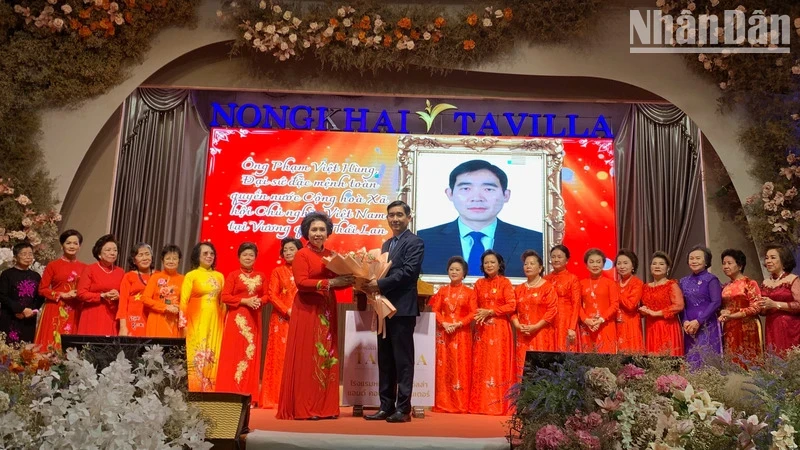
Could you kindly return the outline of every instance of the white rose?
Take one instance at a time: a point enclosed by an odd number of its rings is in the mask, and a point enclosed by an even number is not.
[[[293,43],[295,43],[297,40],[297,36],[296,34],[293,34],[289,35],[289,41]]]
[[[504,15],[502,10],[499,9],[495,11],[495,17],[498,19],[502,18]]]
[[[244,33],[244,39],[249,41],[250,40],[252,39],[252,34],[248,31]]]
[[[72,11],[72,7],[70,5],[66,4],[65,4],[61,6],[61,8],[64,13],[65,14],[69,15]]]
[[[282,10],[279,5],[274,5],[273,8],[272,7],[274,13],[278,14],[282,12]]]
[[[346,12],[344,8],[342,7],[340,7],[337,11],[338,16],[340,17],[344,17],[346,14]]]
[[[311,44],[311,42],[307,40],[304,40],[303,43],[303,48],[309,48]]]
[[[423,39],[426,40],[426,41],[431,39],[431,34],[429,32],[425,32],[423,35]]]
[[[257,39],[259,38],[255,39],[254,38],[253,43],[252,41],[253,47],[260,47],[262,43],[261,39]]]
[[[255,25],[255,29],[256,31],[260,31],[262,30],[264,26],[263,22],[257,22]]]
[[[265,0],[261,0],[261,2],[259,4],[259,8],[263,10],[264,9],[266,9],[267,4]]]
[[[291,11],[286,11],[283,15],[283,19],[287,21],[291,19],[292,18],[292,14]]]
[[[414,41],[408,41],[406,44],[406,48],[409,50],[413,50],[415,48],[415,44]]]
[[[484,20],[483,18],[483,26],[486,27],[490,27],[492,26],[492,22],[489,18],[485,18]]]
[[[292,20],[293,25],[296,27],[300,25],[302,21],[299,18],[295,17]]]
[[[265,32],[270,35],[274,34],[276,30],[276,27],[273,25],[271,24],[266,27]]]
[[[326,37],[330,37],[332,36],[334,32],[334,28],[329,26],[323,33],[324,36]]]
[[[290,30],[291,29],[287,26],[283,26],[279,31],[280,34],[287,34]]]
[[[284,42],[282,42],[280,46],[281,50],[287,50],[289,47],[288,43]]]
[[[352,20],[349,18],[345,18],[342,22],[345,27],[350,27],[352,24]]]

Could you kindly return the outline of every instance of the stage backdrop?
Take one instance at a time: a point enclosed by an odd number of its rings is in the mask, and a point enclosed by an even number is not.
[[[415,215],[410,227],[415,231],[452,223],[458,216],[455,189],[448,192],[450,172],[460,163],[474,159],[487,161],[508,176],[508,193],[492,208],[499,209],[498,220],[512,225],[526,236],[540,236],[541,242],[523,242],[505,259],[518,258],[526,247],[546,249],[562,241],[573,251],[570,269],[580,276],[586,275],[581,255],[590,247],[598,247],[609,255],[616,253],[614,170],[613,143],[608,139],[480,138],[312,131],[214,128],[210,130],[201,237],[214,243],[218,249],[217,268],[224,274],[238,267],[236,250],[241,242],[252,241],[260,247],[257,268],[268,273],[280,263],[280,238],[300,236],[302,217],[315,210],[328,212],[335,225],[327,246],[339,252],[378,247],[391,236],[385,217],[387,204],[400,197],[412,205]],[[437,261],[422,277],[435,282],[445,281],[446,267]],[[434,251],[426,251],[426,262],[437,257]],[[426,242],[426,250],[434,248],[439,242]],[[609,259],[605,269],[613,268]],[[505,236],[496,235],[496,242]]]

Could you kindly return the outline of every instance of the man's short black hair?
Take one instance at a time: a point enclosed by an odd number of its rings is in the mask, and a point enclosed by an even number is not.
[[[508,189],[508,178],[505,172],[500,168],[484,160],[471,160],[460,164],[451,171],[449,179],[449,186],[452,191],[454,189],[457,177],[464,174],[475,172],[481,170],[487,170],[493,173],[499,180],[503,193]]]
[[[402,207],[405,213],[405,215],[410,216],[411,212],[411,209],[409,205],[405,202],[401,200],[396,200],[387,205],[387,212],[391,209],[395,207]]]

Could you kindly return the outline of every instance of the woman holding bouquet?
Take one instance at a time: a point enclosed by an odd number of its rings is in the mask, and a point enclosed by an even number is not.
[[[436,356],[437,362],[434,412],[465,413],[469,412],[470,379],[470,361],[472,361],[471,323],[477,308],[477,299],[474,291],[463,285],[463,280],[468,272],[467,262],[460,255],[449,258],[447,272],[450,279],[450,285],[441,287],[430,300],[431,309],[436,318]]]
[[[531,249],[522,253],[523,270],[528,280],[515,288],[516,310],[510,320],[518,332],[516,343],[516,353],[517,375],[522,377],[527,351],[556,351],[556,332],[555,325],[557,313],[558,296],[553,285],[541,277],[543,262],[540,255]]]
[[[77,298],[77,286],[80,275],[87,265],[76,258],[83,240],[82,234],[72,228],[63,232],[59,237],[63,253],[61,257],[49,263],[43,273],[41,282],[39,286],[39,293],[46,301],[36,333],[35,344],[40,346],[44,350],[52,348],[57,350],[61,348],[61,334],[72,334],[76,332],[79,313],[79,302]]]
[[[510,406],[506,393],[516,380],[512,331],[508,316],[515,311],[516,305],[514,291],[510,281],[505,276],[505,263],[502,256],[493,250],[486,250],[482,256],[482,269],[484,276],[475,283],[478,306],[475,316],[476,327],[473,344],[472,390],[470,398],[470,414],[504,415],[509,413]]]
[[[189,390],[194,391],[210,392],[215,390],[221,341],[223,330],[224,308],[219,298],[224,284],[224,276],[214,269],[216,261],[216,250],[210,242],[201,242],[194,246],[191,255],[192,270],[185,275],[180,298],[180,308],[185,324],[186,347]]]
[[[337,322],[337,304],[331,290],[351,286],[355,280],[353,276],[337,276],[325,267],[324,257],[332,256],[333,252],[323,246],[333,230],[333,225],[326,213],[314,212],[306,216],[301,223],[301,233],[310,245],[297,251],[292,267],[298,294],[293,304],[288,333],[286,355],[277,414],[278,419],[299,419],[318,420],[322,418],[337,418],[339,414],[339,364]]]
[[[145,336],[150,337],[158,337],[177,338],[182,337],[182,332],[178,327],[180,296],[184,276],[177,272],[182,257],[182,253],[179,247],[169,243],[161,250],[161,271],[154,274],[150,279],[142,296],[147,313]]]
[[[117,315],[120,327],[119,336],[145,337],[146,315],[142,295],[152,274],[154,266],[151,246],[145,243],[137,243],[132,249],[128,264],[130,270],[125,276],[121,284],[119,307]]]
[[[260,354],[255,354],[261,343],[261,316],[262,296],[264,298],[266,275],[253,269],[258,253],[257,246],[251,242],[246,242],[239,245],[238,254],[241,268],[227,275],[221,297],[222,301],[227,305],[227,310],[220,354],[220,367],[218,372],[216,390],[220,392],[233,392],[251,395],[251,403],[255,405],[258,401],[259,366]]]
[[[267,291],[268,300],[272,305],[272,311],[268,326],[268,338],[262,380],[260,406],[264,408],[273,408],[277,405],[280,389],[286,350],[287,338],[292,307],[297,291],[292,270],[292,264],[296,254],[303,246],[300,240],[288,237],[282,240],[280,254],[285,263],[275,268],[271,275]]]

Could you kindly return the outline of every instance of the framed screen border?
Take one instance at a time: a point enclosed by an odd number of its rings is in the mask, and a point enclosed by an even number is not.
[[[542,258],[544,262],[543,274],[548,266],[549,254],[548,250],[553,246],[562,243],[565,232],[565,220],[566,212],[561,191],[561,173],[564,157],[563,142],[559,139],[548,139],[534,138],[528,139],[514,138],[502,139],[490,137],[472,137],[401,135],[398,139],[398,152],[397,159],[400,171],[398,199],[405,201],[415,212],[417,201],[416,195],[417,182],[416,178],[418,155],[422,153],[447,154],[502,155],[513,156],[541,156],[545,160],[543,165],[545,185],[543,192],[543,251]],[[439,285],[450,282],[446,274],[423,274],[421,280]],[[474,276],[467,276],[465,283],[473,283],[480,277]],[[513,284],[525,281],[522,277],[509,277]],[[412,220],[412,230],[416,232],[416,226]]]

